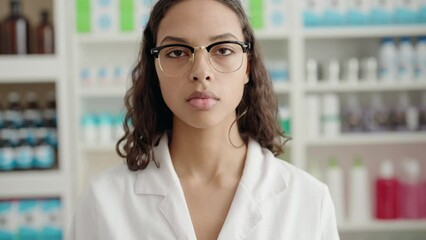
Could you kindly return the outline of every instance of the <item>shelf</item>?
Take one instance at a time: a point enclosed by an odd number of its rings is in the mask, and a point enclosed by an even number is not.
[[[281,40],[286,39],[290,36],[289,35],[288,29],[284,29],[279,31],[275,30],[271,30],[265,29],[267,30],[255,30],[255,35],[257,39],[262,40]]]
[[[426,231],[426,220],[391,220],[387,221],[377,221],[367,222],[363,224],[345,223],[338,226],[340,232],[366,232],[387,231],[385,232],[392,231]]]
[[[111,144],[95,145],[88,146],[88,145],[81,146],[82,151],[89,154],[93,154],[110,153],[115,153],[115,143]]]
[[[56,81],[60,71],[59,66],[59,60],[56,56],[40,55],[27,55],[23,56],[0,56],[0,83],[17,83],[40,82],[52,82]]]
[[[103,87],[99,86],[101,87],[85,87],[84,89],[80,89],[80,93],[81,97],[88,98],[107,98],[111,97],[116,98],[123,98],[125,95],[126,91],[125,87],[121,86],[113,86]]]
[[[31,170],[33,171],[5,172],[0,172],[0,198],[31,197],[57,196],[62,195],[63,192],[68,191],[68,187],[64,178],[63,173],[57,170]]]
[[[415,133],[385,133],[375,134],[363,133],[344,134],[338,137],[332,138],[321,137],[317,139],[311,139],[307,141],[307,146],[334,146],[357,145],[370,145],[393,144],[407,144],[426,143],[426,132],[417,132]]]
[[[273,86],[274,92],[279,94],[282,93],[290,93],[291,91],[291,84],[287,82],[273,82]]]
[[[371,38],[392,37],[411,36],[409,37],[417,36],[421,36],[426,34],[426,25],[405,25],[397,26],[393,25],[391,26],[383,26],[379,27],[375,26],[355,27],[348,26],[342,27],[330,27],[306,29],[303,30],[303,34],[306,39],[317,39],[340,38]]]
[[[402,82],[393,81],[395,82],[381,82],[365,81],[361,80],[361,82],[355,83],[340,83],[334,84],[324,83],[320,83],[313,85],[306,85],[306,91],[313,93],[336,92],[367,92],[390,91],[413,91],[426,90],[426,82],[424,81],[420,82],[420,80],[416,81],[415,80],[411,81]]]

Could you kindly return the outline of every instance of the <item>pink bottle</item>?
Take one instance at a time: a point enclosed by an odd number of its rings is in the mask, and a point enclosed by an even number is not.
[[[423,215],[422,211],[423,191],[423,185],[420,179],[420,167],[417,161],[413,159],[405,159],[403,163],[404,177],[401,183],[401,217],[408,219],[420,219]]]
[[[426,180],[423,184],[422,199],[422,206],[423,210],[422,208],[423,212],[422,210],[423,213],[422,218],[425,219],[426,219]]]
[[[399,191],[400,185],[398,180],[395,176],[393,164],[388,159],[382,162],[380,169],[380,175],[376,180],[375,187],[376,197],[375,205],[376,215],[375,213],[377,219],[397,219],[399,216]]]

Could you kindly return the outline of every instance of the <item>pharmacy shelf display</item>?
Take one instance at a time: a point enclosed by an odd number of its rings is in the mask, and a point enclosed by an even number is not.
[[[402,231],[414,239],[424,233],[426,225],[419,206],[424,199],[412,197],[412,204],[408,208],[406,203],[394,204],[391,209],[400,208],[400,215],[381,211],[383,206],[381,193],[373,194],[364,194],[380,192],[383,172],[389,175],[389,180],[394,182],[399,181],[404,192],[411,184],[406,185],[407,177],[412,177],[417,189],[412,192],[408,190],[405,194],[410,194],[421,188],[419,178],[426,160],[421,153],[426,144],[426,132],[423,127],[423,97],[426,93],[423,56],[425,47],[424,39],[426,23],[423,18],[425,6],[410,9],[417,18],[413,20],[401,13],[400,9],[406,9],[400,1],[393,6],[388,5],[392,1],[381,1],[384,6],[378,6],[379,1],[372,1],[370,6],[358,6],[348,3],[348,10],[343,11],[338,1],[334,1],[320,10],[316,6],[320,1],[305,1],[298,6],[301,16],[300,31],[295,32],[303,43],[295,52],[305,57],[296,62],[302,77],[298,88],[303,98],[292,107],[299,109],[304,116],[305,131],[299,137],[304,153],[299,154],[303,167],[328,184],[335,204],[342,239],[356,239],[368,236],[362,232],[374,233],[374,239],[386,239]],[[295,126],[295,132],[301,129]],[[411,206],[415,213],[411,215]],[[405,1],[409,4],[414,1]]]
[[[9,163],[1,162],[0,181],[0,204],[2,209],[1,218],[5,225],[10,219],[6,216],[24,217],[23,213],[16,211],[19,206],[28,206],[28,217],[40,210],[42,214],[52,216],[54,210],[57,217],[55,222],[40,222],[41,229],[29,224],[32,235],[27,237],[41,238],[50,233],[57,237],[61,236],[65,227],[69,225],[71,217],[72,187],[70,164],[71,160],[69,148],[65,147],[69,145],[69,139],[70,113],[66,110],[69,105],[68,90],[69,89],[66,68],[66,41],[67,29],[66,20],[68,15],[63,0],[35,1],[0,1],[0,7],[3,11],[0,15],[1,26],[17,24],[7,17],[11,15],[18,16],[25,21],[25,28],[32,29],[35,34],[23,35],[19,32],[15,38],[2,34],[2,45],[0,52],[0,110],[7,121],[0,123],[0,154],[7,154],[13,148],[14,156]],[[19,127],[19,133],[11,128],[10,122],[21,118],[29,119],[33,116],[40,116],[42,111],[44,120],[50,119],[48,124],[45,120],[42,125],[29,127],[25,121]],[[18,236],[22,234],[16,229],[5,229],[1,228],[2,236]],[[19,103],[26,103],[25,108],[17,111],[10,109],[9,100]],[[6,42],[14,41],[26,43],[18,49],[11,48]],[[32,104],[37,104],[38,99],[42,102],[43,106],[31,108]],[[21,140],[15,145],[9,145],[19,135]],[[15,117],[5,116],[12,112],[18,113]],[[31,144],[30,139],[39,139]],[[2,162],[7,159],[2,155]],[[22,139],[24,131],[26,138]],[[50,12],[53,17],[49,20]],[[52,26],[55,31],[53,35]]]
[[[334,127],[333,123],[329,127],[331,134],[322,134],[321,103],[325,98],[328,111],[336,110],[338,119],[348,96],[357,95],[360,105],[368,107],[372,95],[380,95],[385,106],[395,106],[401,93],[407,95],[410,103],[419,103],[422,95],[426,90],[425,78],[414,78],[398,82],[396,78],[388,82],[380,80],[380,53],[382,38],[389,37],[399,46],[402,38],[408,37],[413,45],[426,33],[426,22],[423,17],[425,6],[414,9],[416,19],[411,19],[397,9],[382,11],[379,5],[368,8],[355,7],[357,11],[348,11],[347,21],[342,22],[338,19],[320,19],[327,16],[334,16],[316,9],[312,16],[308,9],[319,2],[314,0],[299,1],[274,0],[258,1],[243,1],[250,16],[262,16],[261,18],[251,17],[252,24],[264,55],[268,69],[273,81],[279,104],[285,107],[280,109],[281,119],[291,119],[291,144],[288,149],[288,160],[298,167],[311,171],[310,166],[313,161],[325,162],[329,159],[315,159],[316,152],[321,156],[330,156],[341,149],[360,149],[365,160],[379,148],[382,153],[386,155],[383,149],[399,147],[406,148],[412,147],[416,157],[426,143],[426,131],[404,132],[367,132],[348,133]],[[136,59],[142,32],[134,29],[141,29],[146,21],[149,7],[140,5],[143,1],[120,0],[121,3],[133,3],[120,10],[134,13],[135,18],[120,19],[124,12],[113,12],[114,6],[103,8],[102,12],[89,8],[86,0],[79,0],[73,8],[74,23],[73,46],[74,52],[73,69],[75,108],[75,141],[74,149],[77,154],[77,178],[81,180],[92,174],[88,166],[106,165],[101,161],[108,156],[117,162],[119,158],[115,154],[114,138],[108,137],[119,132],[117,124],[122,116],[123,105],[122,98],[129,80],[128,74]],[[354,223],[347,219],[338,223],[343,239],[350,239],[355,234],[365,232],[379,232],[386,234],[388,228],[393,228],[393,232],[425,232],[424,220],[407,220],[377,221],[371,216],[368,226]],[[114,23],[110,29],[85,20],[89,16],[95,18],[102,14],[108,15]],[[359,9],[370,9],[367,15],[379,12],[379,18],[373,17],[369,20],[354,18]],[[329,71],[330,61],[335,69],[339,69],[336,76],[331,82]],[[349,62],[358,69],[355,76],[348,74]],[[368,165],[372,164],[376,170],[381,161],[370,161]],[[316,105],[316,111],[308,111],[313,101]],[[80,191],[84,185],[84,181],[79,182]],[[319,119],[313,123],[309,122],[311,118]],[[345,175],[349,175],[350,169],[345,169]],[[388,18],[391,14],[399,15],[394,18]],[[309,71],[316,73],[313,78]],[[311,127],[320,129],[311,131]]]

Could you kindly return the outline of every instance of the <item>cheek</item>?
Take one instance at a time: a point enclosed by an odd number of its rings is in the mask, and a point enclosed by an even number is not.
[[[229,104],[232,105],[232,108],[236,108],[239,104],[242,98],[244,91],[246,81],[247,83],[247,78],[245,72],[243,71],[244,72],[240,73],[233,77],[233,79],[240,79],[237,81],[235,81],[231,83],[223,83],[222,86],[222,90],[227,93],[226,94],[228,100],[229,98]]]

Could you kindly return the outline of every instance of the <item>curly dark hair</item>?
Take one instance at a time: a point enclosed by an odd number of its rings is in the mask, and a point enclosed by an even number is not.
[[[143,37],[137,63],[132,72],[132,85],[126,93],[124,101],[127,111],[123,125],[125,133],[118,141],[116,145],[116,152],[125,159],[129,169],[133,171],[145,169],[153,157],[151,151],[163,134],[172,129],[173,114],[166,104],[162,96],[155,68],[154,58],[150,53],[150,49],[156,47],[155,43],[159,25],[170,8],[182,0],[159,0],[153,8],[148,22],[143,33]],[[268,149],[276,156],[283,153],[285,143],[289,140],[279,126],[277,122],[277,100],[274,94],[272,85],[261,57],[260,51],[247,17],[239,0],[217,0],[228,7],[236,13],[240,20],[245,41],[250,42],[252,47],[249,53],[248,63],[250,67],[249,80],[245,87],[242,99],[236,110],[237,117],[236,121],[240,133],[247,144],[249,136],[257,141],[261,146]]]

